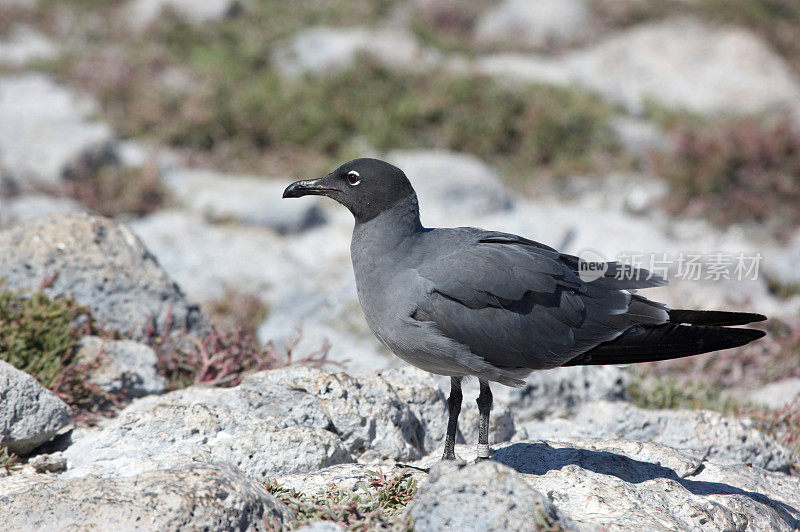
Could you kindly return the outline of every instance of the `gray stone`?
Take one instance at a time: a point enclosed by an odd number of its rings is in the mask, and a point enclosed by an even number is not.
[[[161,393],[165,391],[166,380],[156,369],[158,358],[153,349],[147,345],[128,340],[111,340],[93,336],[86,336],[81,339],[78,349],[77,358],[85,363],[97,362],[100,366],[91,373],[90,381],[106,391],[113,393],[123,393],[129,398]]]
[[[425,449],[425,425],[412,412],[387,380],[377,376],[353,377],[344,373],[329,373],[307,367],[299,366],[256,374],[245,379],[239,388],[248,395],[251,406],[263,415],[275,416],[290,425],[294,423],[333,430],[341,439],[351,454],[360,461],[372,461],[385,459],[412,460],[420,458],[432,449]],[[429,382],[411,375],[406,376],[404,388],[429,386]],[[402,377],[395,374],[393,381],[397,383]]]
[[[21,455],[27,454],[40,445],[48,441],[58,432],[72,422],[72,409],[51,392],[43,387],[35,378],[0,360],[0,445],[7,446],[10,452]]]
[[[526,380],[526,385],[521,388],[496,387],[495,394],[499,400],[504,402],[518,423],[540,419],[575,415],[585,405],[590,405],[602,400],[610,401],[626,399],[628,395],[627,390],[630,378],[626,368],[615,366],[576,366],[554,370],[533,372]],[[538,434],[531,432],[532,437]]]
[[[164,10],[168,10],[177,15],[180,19],[193,24],[197,24],[222,19],[228,16],[236,9],[240,2],[236,0],[130,0],[128,4],[128,14],[127,20],[135,29],[143,29],[158,20]]]
[[[755,532],[765,530],[793,530],[800,526],[800,478],[745,465],[724,465],[657,444],[622,440],[589,440],[560,438],[560,442],[544,441],[511,443],[496,446],[491,460],[517,471],[510,473],[503,467],[503,473],[513,477],[506,485],[522,480],[534,491],[545,495],[558,515],[570,520],[567,528],[577,530],[728,530],[735,529]],[[497,472],[482,463],[463,468],[450,474],[447,482],[433,482],[436,490],[423,483],[411,509],[413,513],[424,502],[432,508],[438,493],[456,493],[495,485]],[[440,520],[459,520],[462,513],[469,512],[470,505],[465,501],[459,505],[441,504],[434,511]],[[476,457],[472,446],[458,446],[457,453],[469,461]],[[510,523],[511,530],[527,530],[522,522]],[[508,488],[499,495],[501,509],[508,498]],[[431,456],[419,464],[434,463],[438,458]],[[482,505],[479,497],[472,497],[472,505]]]
[[[34,468],[37,473],[59,473],[65,471],[67,466],[67,461],[62,452],[57,452],[50,454],[45,454],[37,455],[29,459],[28,464]]]
[[[84,212],[87,210],[77,202],[68,198],[61,198],[40,194],[31,194],[11,198],[6,200],[7,208],[5,214],[7,218],[7,224],[47,215],[55,214],[78,213]]]
[[[160,396],[151,396],[134,402],[104,428],[76,435],[74,444],[64,451],[69,463],[68,478],[96,474],[103,476],[131,475],[154,469],[181,467],[184,463],[219,461],[233,464],[254,478],[311,472],[330,465],[358,460],[373,463],[386,459],[407,461],[419,459],[433,449],[424,446],[435,439],[426,437],[426,420],[417,418],[389,383],[401,383],[404,390],[429,387],[435,396],[437,390],[414,376],[395,375],[390,381],[378,375],[355,378],[343,373],[331,373],[299,366],[253,374],[235,388],[221,389],[197,386]]]
[[[93,476],[74,478],[33,477],[9,490],[0,489],[0,517],[5,527],[11,530],[175,530],[261,530],[269,523],[279,529],[297,518],[292,511],[266,491],[264,487],[232,467],[219,464],[189,464],[185,468],[147,472],[127,478],[105,478]]]
[[[57,47],[50,39],[29,27],[19,25],[12,28],[7,40],[0,41],[0,64],[4,64],[14,66],[21,66],[33,60],[40,59],[50,59],[56,56],[58,52]]]
[[[158,212],[139,220],[132,220],[129,225],[166,270],[192,298],[199,300],[221,299],[226,295],[226,288],[257,294],[272,286],[288,286],[292,277],[297,278],[296,272],[305,271],[292,255],[287,252],[282,239],[274,232],[255,227],[209,224],[200,215],[173,210]]]
[[[288,427],[267,416],[260,416],[235,389],[220,389],[194,387],[160,396],[152,396],[136,401],[100,431],[85,434],[64,452],[70,467],[64,475],[69,478],[96,475],[104,477],[129,476],[158,469],[183,468],[192,463],[222,462],[233,465],[251,477],[258,479],[273,475],[312,471],[334,464],[353,460],[335,433],[327,430],[294,425]]]
[[[529,422],[522,425],[531,437],[551,439],[566,437],[614,438],[657,443],[703,456],[719,464],[750,464],[772,471],[787,471],[799,460],[793,453],[750,425],[747,421],[728,418],[718,413],[709,411],[667,410],[644,410],[623,402],[596,401],[584,404],[573,418]]]
[[[788,405],[796,404],[800,407],[800,378],[789,378],[768,384],[753,391],[748,394],[747,398],[753,403],[777,410],[781,409]]]
[[[406,364],[400,368],[381,371],[378,375],[392,386],[401,401],[406,404],[414,416],[425,429],[422,435],[423,447],[429,452],[443,445],[448,419],[445,394],[440,390],[435,377],[431,374]],[[464,408],[462,415],[467,412]]]
[[[540,48],[566,45],[584,36],[589,24],[589,10],[584,0],[506,0],[485,12],[477,21],[474,33],[474,41],[478,46],[492,48]]]
[[[276,69],[285,76],[296,77],[305,73],[322,74],[329,74],[351,67],[359,54],[365,54],[385,66],[405,69],[423,66],[434,66],[438,60],[438,54],[421,46],[412,34],[402,30],[384,29],[314,27],[299,31],[287,44],[274,51],[272,58]]]
[[[108,125],[87,120],[97,110],[94,102],[77,95],[41,74],[23,74],[16,76],[0,77],[0,152],[2,156],[0,173],[8,174],[22,189],[57,185],[70,164],[83,155],[102,152],[112,140],[112,131]]]
[[[388,154],[387,160],[404,171],[417,192],[424,224],[432,226],[446,223],[452,218],[452,225],[471,225],[475,219],[488,215],[510,211],[515,206],[512,197],[502,184],[495,170],[476,157],[466,154],[444,151],[393,151]],[[464,223],[459,223],[457,219],[463,219]]]
[[[327,360],[344,365],[350,372],[370,371],[399,365],[400,361],[375,339],[366,322],[357,300],[352,273],[344,270],[338,280],[330,273],[322,274],[327,286],[319,289],[309,287],[278,291],[270,305],[270,314],[256,332],[261,343],[270,342],[282,353],[291,348],[291,358],[296,360],[316,354],[327,348]],[[344,250],[349,246],[342,242]]]
[[[179,288],[135,235],[125,226],[102,217],[83,214],[64,214],[47,216],[24,221],[0,233],[0,247],[4,252],[0,257],[0,277],[5,277],[4,288],[12,290],[35,290],[45,281],[53,280],[44,291],[51,296],[67,296],[88,307],[100,325],[138,339],[151,327],[158,334],[181,331],[199,334],[208,326],[197,305],[188,302]]]
[[[717,28],[708,27],[690,19],[679,19],[639,26],[615,35],[587,50],[579,52],[567,59],[575,81],[581,86],[596,91],[634,113],[641,113],[648,99],[663,106],[704,114],[727,113],[753,113],[790,109],[797,110],[800,99],[800,84],[784,61],[758,38],[746,30],[731,27]]]
[[[643,157],[655,152],[664,150],[668,145],[668,141],[662,130],[652,122],[625,116],[619,116],[612,119],[609,124],[611,131],[623,149],[629,153],[639,157]]]
[[[323,223],[325,219],[319,206],[319,201],[311,201],[298,208],[282,200],[282,193],[287,183],[263,178],[246,176],[233,176],[205,170],[175,169],[165,173],[162,179],[174,198],[189,209],[202,215],[210,222],[232,221],[250,225],[258,225],[268,227],[282,234],[299,232]]]
[[[490,461],[469,465],[442,461],[432,466],[427,481],[423,482],[407,510],[413,519],[415,529],[421,532],[447,530],[516,531],[548,529],[548,525],[570,525],[569,520],[561,516],[545,494],[534,489],[527,483],[524,477],[509,467]]]

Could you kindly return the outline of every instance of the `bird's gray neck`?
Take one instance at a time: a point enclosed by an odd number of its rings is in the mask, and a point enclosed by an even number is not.
[[[365,222],[356,221],[353,233],[353,243],[358,242],[369,245],[369,247],[378,246],[388,250],[393,249],[399,245],[406,239],[419,233],[424,230],[419,217],[419,207],[416,193],[411,193],[377,216]]]

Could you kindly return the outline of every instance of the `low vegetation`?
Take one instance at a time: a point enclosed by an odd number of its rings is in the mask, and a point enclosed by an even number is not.
[[[42,292],[22,293],[0,289],[0,359],[33,376],[45,387],[52,391],[74,409],[77,419],[89,423],[96,421],[98,417],[109,413],[117,398],[89,382],[89,376],[101,361],[80,361],[77,356],[79,340],[86,334],[102,334],[87,309],[66,298],[50,298]]]
[[[0,477],[6,476],[12,472],[19,467],[17,463],[17,456],[14,454],[9,452],[7,447],[0,445]]]
[[[166,206],[168,201],[168,192],[160,180],[160,172],[157,162],[151,161],[139,168],[127,168],[112,160],[106,161],[92,161],[85,158],[76,163],[58,188],[53,191],[56,195],[68,197],[76,200],[93,212],[104,216],[113,217],[129,215],[144,216]]]
[[[402,514],[406,506],[412,499],[417,488],[417,483],[410,475],[400,474],[390,478],[379,472],[370,472],[368,479],[352,491],[333,486],[317,494],[309,495],[282,486],[273,479],[263,482],[267,490],[288,506],[300,519],[292,525],[295,529],[316,521],[328,521],[336,523],[350,530],[363,531],[381,529],[409,531],[413,530],[410,519]]]
[[[787,119],[774,124],[764,124],[754,119],[709,124],[689,124],[673,127],[674,147],[671,151],[654,156],[655,169],[670,185],[672,191],[666,203],[667,208],[678,214],[702,215],[721,225],[727,225],[737,221],[751,221],[773,226],[776,231],[792,229],[800,223],[800,134]]]

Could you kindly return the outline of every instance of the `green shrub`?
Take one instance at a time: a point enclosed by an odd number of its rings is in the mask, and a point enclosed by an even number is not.
[[[20,293],[0,289],[0,359],[31,375],[73,408],[77,420],[92,424],[101,416],[110,414],[118,401],[117,397],[104,391],[89,381],[90,374],[100,365],[100,360],[85,362],[76,360],[78,341],[86,334],[101,334],[87,309],[68,299],[60,298],[52,299],[42,292]]]
[[[0,359],[33,376],[45,387],[51,389],[55,388],[66,366],[73,362],[76,346],[81,337],[89,332],[93,325],[88,310],[67,299],[52,299],[43,293],[22,294],[0,289]]]

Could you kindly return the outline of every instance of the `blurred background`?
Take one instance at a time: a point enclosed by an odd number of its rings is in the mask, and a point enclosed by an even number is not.
[[[238,328],[299,358],[322,353],[341,368],[354,372],[401,365],[371,336],[358,306],[349,258],[350,214],[330,201],[281,201],[282,188],[295,179],[318,177],[354,156],[377,156],[404,168],[419,193],[424,225],[474,225],[517,233],[575,254],[590,251],[608,259],[641,255],[645,268],[654,257],[667,266],[672,283],[647,294],[674,307],[758,311],[770,316],[767,339],[739,350],[636,368],[630,391],[639,406],[707,408],[753,417],[796,449],[800,432],[800,407],[783,407],[800,389],[800,4],[795,0],[416,0],[367,2],[338,0],[0,0],[0,229],[41,214],[88,211],[114,218],[130,226],[179,285],[221,327]],[[700,275],[688,278],[680,260],[690,254],[699,256]],[[739,257],[755,260],[756,271],[737,279]]]

